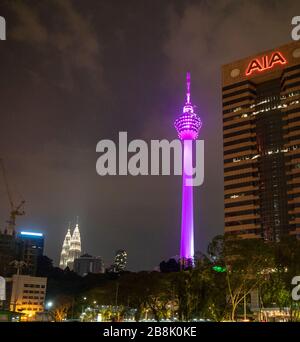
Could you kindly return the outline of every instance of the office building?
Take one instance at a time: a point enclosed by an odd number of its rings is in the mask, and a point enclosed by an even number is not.
[[[74,260],[74,272],[81,276],[85,276],[89,273],[93,273],[95,274],[100,273],[104,273],[104,266],[101,258],[99,257],[94,257],[88,254],[85,254]]]
[[[233,236],[238,236],[242,238],[262,238],[267,241],[279,241],[283,235],[300,235],[300,42],[294,42],[289,44],[230,63],[222,67],[223,134],[224,152],[224,193],[225,215],[225,234]]]
[[[71,233],[69,228],[67,231],[66,237],[65,235],[64,241],[62,246],[62,250],[61,253],[59,266],[61,269],[65,269],[67,266],[68,261],[69,257],[70,244],[71,240]]]
[[[22,248],[21,259],[25,264],[24,269],[21,273],[31,275],[36,275],[38,258],[43,255],[44,245],[44,237],[42,233],[27,231],[22,231],[17,234],[17,238],[21,241]]]
[[[79,227],[78,222],[75,227],[72,236],[69,228],[68,230],[63,243],[60,259],[60,263],[59,267],[64,270],[67,266],[70,270],[73,270],[74,262],[74,260],[80,257],[81,253],[81,239]]]
[[[3,276],[7,277],[12,276],[12,274],[16,273],[13,263],[16,260],[21,260],[22,250],[22,242],[13,235],[11,235],[0,233],[0,275]]]
[[[118,272],[123,271],[126,269],[127,261],[127,252],[124,250],[117,250],[116,253],[114,263],[114,267],[113,267],[115,272]]]
[[[41,277],[34,277],[27,275],[13,275],[11,280],[12,282],[12,287],[10,303],[10,310],[16,312],[22,313],[25,320],[34,320],[36,313],[44,311],[45,298],[46,294],[47,278]]]

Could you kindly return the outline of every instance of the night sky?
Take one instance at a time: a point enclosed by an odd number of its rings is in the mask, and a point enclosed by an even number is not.
[[[26,199],[26,216],[17,219],[17,228],[38,230],[45,233],[46,244],[45,253],[57,263],[69,220],[74,224],[79,215],[83,252],[103,257],[106,267],[111,263],[116,249],[122,248],[128,252],[128,266],[130,270],[152,269],[162,261],[179,253],[181,205],[181,178],[177,176],[115,176],[100,177],[96,173],[96,143],[102,139],[117,140],[119,131],[128,131],[128,139],[173,139],[177,137],[172,121],[180,114],[184,100],[185,72],[190,69],[192,78],[192,99],[203,122],[200,138],[205,140],[205,184],[195,191],[195,249],[203,251],[212,237],[223,232],[223,176],[221,89],[221,65],[289,42],[292,16],[300,15],[300,1],[216,0],[212,1],[152,0],[56,0],[6,1],[0,0],[0,14],[7,20],[7,40],[0,43],[0,155],[5,161],[12,192],[16,202]],[[9,215],[9,206],[2,177],[0,183],[0,226],[2,230]]]

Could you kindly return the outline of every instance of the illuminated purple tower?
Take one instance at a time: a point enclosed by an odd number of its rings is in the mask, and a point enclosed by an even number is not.
[[[191,102],[190,87],[190,73],[188,72],[186,76],[187,91],[186,96],[186,102],[183,108],[183,112],[177,120],[174,123],[176,129],[179,137],[183,142],[184,150],[183,151],[183,161],[182,206],[181,235],[180,257],[183,262],[192,260],[194,256],[194,228],[193,205],[193,186],[187,185],[187,179],[191,178],[193,166],[192,144],[186,143],[183,141],[188,140],[193,140],[197,139],[199,131],[202,125],[200,118],[194,111],[194,108]]]

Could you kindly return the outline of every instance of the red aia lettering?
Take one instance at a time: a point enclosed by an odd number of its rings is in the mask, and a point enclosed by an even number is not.
[[[252,60],[249,64],[246,72],[246,76],[250,75],[255,71],[261,72],[272,68],[275,64],[279,64],[283,65],[287,63],[286,59],[283,56],[280,52],[274,52],[270,57],[266,56],[262,56],[261,60],[257,59]]]

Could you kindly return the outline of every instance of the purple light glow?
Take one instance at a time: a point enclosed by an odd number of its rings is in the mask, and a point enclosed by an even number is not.
[[[200,119],[196,114],[189,111],[190,112],[185,112],[176,120],[174,124],[176,129],[177,129],[178,135],[181,140],[195,140],[198,136],[199,131],[202,125],[202,123]]]
[[[182,201],[182,208],[181,231],[181,235],[180,258],[183,260],[191,260],[194,256],[194,240],[193,199],[193,186],[187,186],[186,183],[187,179],[191,177],[193,167],[192,156],[192,145],[184,144],[183,168]]]
[[[184,146],[183,167],[182,201],[181,237],[180,256],[181,260],[191,260],[194,256],[194,228],[193,205],[193,187],[187,185],[187,179],[192,177],[193,164],[192,149],[192,144],[184,143],[185,140],[193,140],[197,139],[202,123],[198,115],[194,112],[194,108],[191,102],[190,89],[190,73],[188,72],[186,77],[187,89],[185,106],[183,108],[183,112],[179,118],[175,120],[174,125],[178,133],[179,138],[183,141]]]

